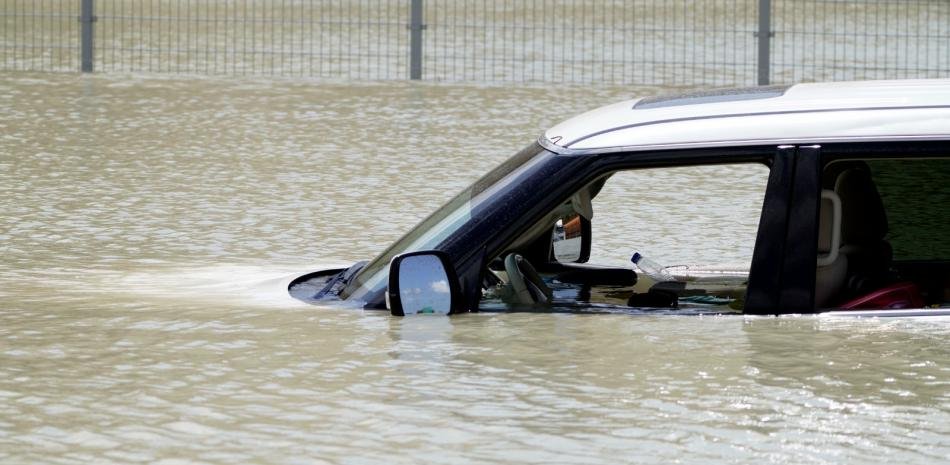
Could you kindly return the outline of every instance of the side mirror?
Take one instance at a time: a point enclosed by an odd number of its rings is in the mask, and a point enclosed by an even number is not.
[[[591,237],[591,224],[589,220],[576,213],[557,220],[552,230],[551,243],[551,258],[561,263],[586,263],[590,257]]]
[[[448,314],[460,306],[460,290],[458,280],[455,270],[447,254],[441,251],[420,251],[395,256],[391,261],[389,275],[389,285],[386,295],[386,303],[392,315],[399,316],[418,314]]]

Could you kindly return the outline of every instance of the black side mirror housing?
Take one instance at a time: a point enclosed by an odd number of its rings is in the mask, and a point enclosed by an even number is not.
[[[457,273],[448,255],[441,251],[418,251],[395,256],[390,263],[389,282],[386,298],[386,303],[393,316],[401,316],[417,314],[446,314],[458,313],[462,303],[461,294]]]

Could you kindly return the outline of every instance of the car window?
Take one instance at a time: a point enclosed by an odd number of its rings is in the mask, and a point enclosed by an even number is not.
[[[639,169],[614,172],[593,181],[558,208],[533,230],[542,231],[535,241],[523,241],[524,247],[513,247],[494,260],[492,270],[500,280],[486,290],[481,306],[486,309],[537,306],[600,310],[626,308],[678,311],[741,311],[770,168],[761,163],[737,164]],[[587,240],[590,248],[589,255],[583,249]]]
[[[764,164],[743,164],[711,165],[633,170],[614,173],[593,201],[594,216],[592,220],[593,237],[591,263],[619,265],[628,264],[634,250],[665,265],[727,265],[748,270],[751,261],[769,170]]]
[[[888,218],[888,231],[886,237],[893,249],[894,261],[950,259],[950,159],[909,159],[904,160],[870,160],[866,162],[871,170],[872,178],[877,186]]]
[[[895,158],[891,159],[859,159],[835,160],[824,169],[823,188],[839,200],[841,213],[839,224],[840,246],[834,251],[835,260],[819,265],[816,283],[816,303],[817,307],[850,310],[868,310],[943,307],[950,306],[950,182],[950,158]]]
[[[473,212],[484,202],[490,200],[493,192],[503,188],[520,173],[551,154],[535,143],[528,146],[488,173],[436,211],[361,269],[341,293],[341,298],[350,298],[361,299],[372,292],[381,290],[387,281],[390,261],[398,254],[434,248],[444,240],[471,220]]]

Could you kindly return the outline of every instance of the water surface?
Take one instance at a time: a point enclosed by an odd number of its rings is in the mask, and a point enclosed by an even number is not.
[[[376,84],[270,80],[7,74],[0,81],[0,463],[672,463],[938,463],[950,456],[950,326],[944,321],[493,313],[441,318],[393,318],[379,312],[309,306],[288,298],[280,279],[317,267],[370,257],[474,179],[534,139],[541,130],[575,113],[611,102],[669,88],[498,87],[395,83]],[[724,183],[683,172],[643,190],[653,211],[674,210],[699,186],[739,205],[709,215],[685,214],[678,217],[680,238],[705,238],[741,259],[749,245],[729,238],[754,226],[756,190],[728,191],[750,176],[742,170],[718,174]],[[606,234],[601,254],[624,258],[629,248],[651,240]],[[620,225],[641,220],[631,215],[610,217]],[[658,238],[646,248],[668,246],[669,239]],[[690,243],[666,257],[697,248]]]

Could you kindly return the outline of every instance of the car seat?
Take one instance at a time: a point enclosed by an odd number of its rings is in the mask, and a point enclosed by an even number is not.
[[[816,278],[815,303],[817,308],[835,306],[845,309],[898,308],[921,307],[924,303],[919,287],[911,282],[901,282],[891,270],[892,248],[885,238],[888,231],[888,222],[883,203],[866,164],[862,162],[847,162],[831,165],[825,173],[825,187],[833,183],[834,192],[827,189],[822,190],[818,239],[819,249]]]
[[[856,166],[842,171],[836,178],[834,189],[841,202],[841,245],[840,254],[846,255],[848,260],[848,269],[846,286],[848,297],[852,297],[865,294],[893,282],[895,278],[890,271],[893,250],[885,238],[888,231],[888,222],[882,200],[867,168],[863,166]]]
[[[824,189],[821,193],[821,200],[819,218],[818,243],[818,253],[816,273],[815,298],[815,304],[816,308],[826,307],[832,299],[840,293],[847,278],[848,262],[847,255],[840,253],[842,208],[839,196],[832,190]]]

